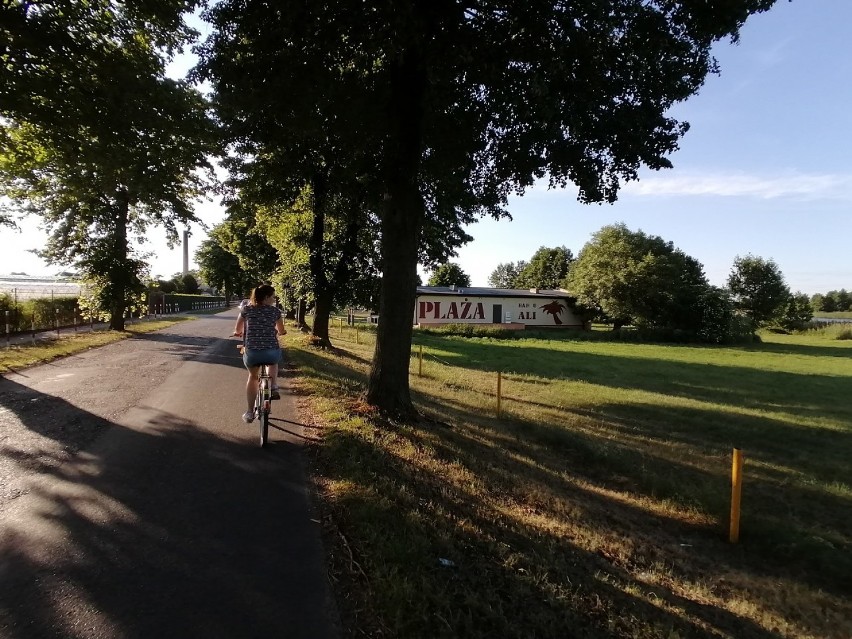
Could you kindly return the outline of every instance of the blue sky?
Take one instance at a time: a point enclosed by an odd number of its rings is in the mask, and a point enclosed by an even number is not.
[[[529,259],[540,246],[567,246],[576,256],[592,234],[605,225],[623,221],[629,228],[660,236],[703,263],[711,284],[724,285],[736,255],[752,254],[776,260],[791,289],[811,293],[852,287],[852,58],[849,41],[852,7],[850,0],[780,0],[771,11],[751,17],[742,32],[738,46],[723,42],[714,49],[722,75],[709,77],[701,91],[673,111],[673,116],[690,121],[691,129],[681,141],[680,150],[671,156],[674,170],[641,172],[640,180],[625,187],[615,205],[582,205],[576,202],[576,189],[553,191],[538,187],[509,203],[513,222],[483,220],[467,230],[476,240],[461,249],[456,261],[471,277],[472,285],[487,285],[487,277],[498,263]]]
[[[582,205],[576,202],[576,189],[553,191],[537,187],[510,201],[511,221],[482,220],[467,229],[475,240],[461,249],[455,261],[471,276],[472,284],[483,286],[498,263],[529,259],[540,246],[567,246],[576,254],[601,226],[623,221],[629,228],[660,236],[703,263],[710,283],[723,286],[736,255],[752,254],[776,260],[791,289],[814,293],[852,287],[852,60],[848,40],[852,18],[852,0],[779,0],[771,11],[749,18],[738,45],[721,42],[715,49],[722,75],[709,77],[699,94],[674,109],[673,116],[689,121],[692,127],[671,159],[676,168],[662,172],[642,171],[639,181],[625,187],[615,205]],[[17,238],[3,230],[0,273],[50,274],[57,271],[25,251],[43,243],[43,236],[30,221]],[[156,230],[149,233],[155,275],[169,276],[181,270],[181,250],[169,251]],[[213,202],[198,207],[199,216],[207,223],[219,222],[223,213]],[[190,243],[191,255],[205,235],[198,227]]]

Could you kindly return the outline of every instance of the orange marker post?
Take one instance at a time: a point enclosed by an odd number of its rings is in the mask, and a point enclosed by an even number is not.
[[[731,543],[737,543],[739,539],[739,531],[741,503],[742,475],[743,460],[742,451],[738,448],[733,449],[732,472],[732,490],[731,501],[730,532],[729,539]]]

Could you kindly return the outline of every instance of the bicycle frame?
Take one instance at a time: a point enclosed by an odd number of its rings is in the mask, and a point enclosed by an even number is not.
[[[269,372],[269,364],[262,364],[260,367],[260,372],[258,380],[258,389],[255,402],[255,415],[259,421],[260,429],[260,446],[265,447],[268,441],[269,418],[271,411],[271,392],[272,382]]]
[[[260,446],[265,447],[268,442],[269,419],[271,411],[272,380],[269,373],[270,364],[260,364],[257,391],[254,407],[254,415],[258,420],[260,428]],[[241,344],[237,346],[241,354],[244,353],[245,346]]]

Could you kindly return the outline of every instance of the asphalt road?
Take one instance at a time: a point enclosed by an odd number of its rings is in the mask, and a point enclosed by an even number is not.
[[[0,378],[0,638],[239,638],[260,637],[325,639],[338,636],[338,623],[328,583],[318,522],[305,472],[305,428],[297,422],[294,398],[284,389],[282,400],[274,403],[270,446],[259,449],[256,424],[243,424],[245,373],[233,340],[223,338],[232,331],[236,311],[230,310]]]

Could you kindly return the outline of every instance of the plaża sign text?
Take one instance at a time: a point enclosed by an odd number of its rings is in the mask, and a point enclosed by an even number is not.
[[[438,301],[420,301],[418,311],[418,319],[485,319],[483,304],[481,302],[475,303],[466,301],[464,302],[450,302],[442,306],[442,302]]]

